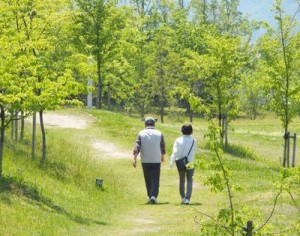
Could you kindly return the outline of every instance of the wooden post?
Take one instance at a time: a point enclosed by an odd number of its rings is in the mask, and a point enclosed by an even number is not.
[[[14,135],[15,127],[15,123],[14,122],[10,122],[11,126],[11,130],[10,135],[11,135],[11,139],[14,140]],[[14,119],[13,118],[14,111],[12,111],[10,115],[11,116],[10,119]]]
[[[224,123],[225,127],[224,128],[225,142],[225,146],[227,149],[228,145],[228,128],[227,117],[225,114],[224,119]]]
[[[13,121],[15,124],[15,128],[14,135],[15,135],[14,139],[17,144],[18,140],[18,122],[19,124],[18,117],[18,112],[16,112],[15,115],[15,120]]]
[[[108,82],[107,87],[107,109],[110,110],[111,104],[111,89],[110,82]]]
[[[292,163],[292,167],[295,167],[296,151],[296,133],[294,133],[293,140],[294,138],[293,143],[293,154]]]
[[[248,221],[247,224],[247,234],[245,235],[249,236],[252,236],[253,226],[253,222],[252,221]]]
[[[283,167],[286,167],[287,159],[287,145],[288,133],[285,133],[283,137],[284,139],[284,145],[283,160]]]
[[[287,147],[287,167],[290,167],[290,132],[288,132]]]
[[[243,229],[246,233],[246,236],[252,236],[253,226],[253,222],[252,221],[248,221],[247,224],[247,226],[245,227],[243,227]]]

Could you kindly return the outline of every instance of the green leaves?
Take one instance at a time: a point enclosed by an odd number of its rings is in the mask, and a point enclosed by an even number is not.
[[[221,174],[219,173],[215,173],[215,174],[208,177],[204,180],[204,184],[209,186],[211,187],[211,191],[216,192],[222,192],[224,190],[225,186],[225,184]]]
[[[260,60],[258,63],[258,70],[260,70],[263,79],[262,82],[266,92],[268,92],[270,100],[270,107],[280,118],[286,133],[287,132],[289,124],[297,113],[298,107],[299,87],[298,78],[299,59],[297,55],[299,50],[299,34],[294,32],[295,23],[290,16],[284,14],[283,10],[281,7],[281,1],[277,1],[275,7],[275,18],[278,23],[278,29],[271,31],[262,37],[258,42],[257,46],[260,53]]]
[[[287,190],[288,191],[293,191],[291,190],[298,192],[300,185],[300,168],[298,167],[294,167],[296,168],[282,168],[280,171],[281,179],[281,183],[278,184],[283,185],[283,188]]]
[[[2,81],[3,89],[5,89],[5,95],[12,94],[16,101],[21,105],[21,101],[26,102],[26,109],[36,107],[37,104],[28,104],[37,102],[40,110],[51,109],[64,103],[64,99],[71,94],[77,94],[82,91],[75,88],[69,84],[74,84],[73,72],[67,69],[65,63],[68,59],[69,54],[65,47],[68,43],[67,36],[70,31],[66,31],[70,22],[67,2],[63,0],[58,0],[54,1],[37,1],[34,5],[24,2],[20,3],[14,2],[9,3],[4,3],[1,12],[7,12],[11,13],[2,22],[11,26],[8,28],[4,27],[1,35],[2,51],[4,56],[0,58],[2,67],[0,70]],[[9,83],[5,86],[5,78],[9,78]],[[59,9],[66,9],[60,12]],[[33,92],[39,90],[39,93]],[[20,95],[20,99],[16,99]]]

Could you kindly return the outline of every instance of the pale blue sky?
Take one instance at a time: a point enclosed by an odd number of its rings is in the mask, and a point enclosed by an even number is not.
[[[273,10],[276,0],[240,0],[240,4],[239,9],[243,14],[245,14],[249,15],[249,19],[264,21],[268,23],[275,28],[277,27],[276,21],[274,19],[274,14]],[[286,13],[292,16],[294,15],[297,10],[298,6],[297,0],[283,0],[283,5],[282,6]],[[264,30],[259,30],[254,33],[253,37],[254,40],[265,32]],[[300,17],[300,12],[298,12],[295,18],[298,22],[298,26],[299,25]]]
[[[274,5],[276,1],[277,0],[240,0],[240,5],[239,9],[242,13],[246,14],[250,14],[250,18],[253,19],[258,20],[262,20],[272,24],[274,23],[274,14],[272,11]],[[285,10],[287,14],[293,15],[297,9],[298,5],[297,0],[283,0],[283,7]],[[300,17],[300,12],[298,12],[297,18],[299,21]]]

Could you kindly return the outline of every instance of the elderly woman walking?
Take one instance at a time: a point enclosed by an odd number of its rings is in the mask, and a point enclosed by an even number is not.
[[[192,137],[193,130],[192,125],[186,124],[181,127],[182,136],[176,139],[173,145],[173,149],[172,154],[170,160],[170,167],[172,167],[175,161],[181,159],[186,156],[188,161],[187,167],[183,170],[178,169],[179,179],[179,191],[181,198],[181,204],[189,204],[191,198],[193,187],[193,182],[194,168],[192,164],[195,156],[197,144],[196,140]],[[187,183],[187,185],[184,184]]]

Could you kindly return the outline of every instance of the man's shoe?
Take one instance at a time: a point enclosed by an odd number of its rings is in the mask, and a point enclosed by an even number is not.
[[[184,204],[189,205],[190,203],[189,199],[185,199],[184,202]]]
[[[182,204],[184,204],[185,200],[185,198],[182,198],[181,201]]]
[[[151,203],[153,204],[157,204],[157,200],[153,195],[150,199]]]

